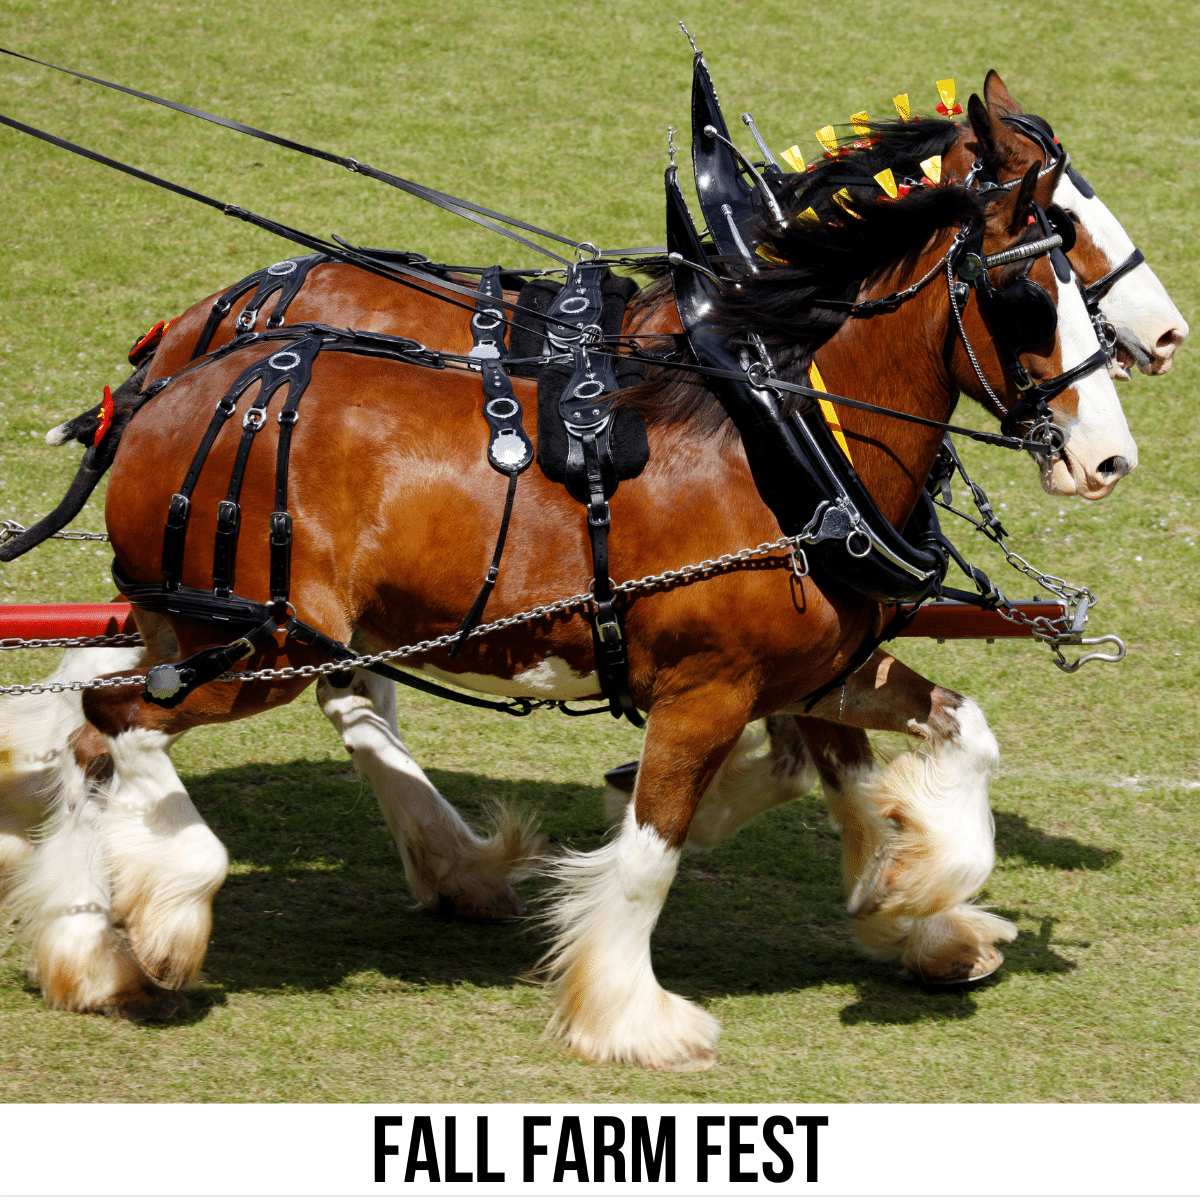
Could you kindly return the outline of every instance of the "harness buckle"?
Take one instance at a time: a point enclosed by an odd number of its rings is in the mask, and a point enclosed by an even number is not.
[[[595,626],[598,640],[605,645],[617,645],[623,640],[620,628],[615,618],[603,622],[597,621]]]
[[[587,509],[588,515],[588,525],[595,527],[610,525],[611,515],[609,503],[605,500],[598,503],[589,504]]]

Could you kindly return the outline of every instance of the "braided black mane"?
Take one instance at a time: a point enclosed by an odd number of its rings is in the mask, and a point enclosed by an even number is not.
[[[717,328],[728,331],[733,345],[748,344],[750,333],[759,333],[785,379],[799,380],[817,349],[835,333],[848,316],[845,308],[831,308],[822,301],[854,301],[864,283],[890,269],[913,264],[937,231],[983,215],[984,202],[980,194],[957,183],[923,186],[922,160],[946,153],[961,131],[959,126],[944,119],[872,123],[868,136],[845,133],[845,144],[863,143],[847,153],[823,158],[802,174],[789,176],[778,196],[788,222],[780,230],[764,218],[758,233],[767,257],[756,255],[757,274],[738,261],[721,260],[726,270],[741,286],[722,291],[711,317]],[[638,410],[650,423],[696,421],[713,431],[728,420],[717,399],[702,385],[679,370],[651,370],[645,384],[626,392],[620,402]],[[888,197],[873,175],[890,168],[897,182],[910,184],[911,192],[895,200]],[[635,303],[642,307],[665,301],[670,291],[670,279],[661,279],[644,291]],[[850,193],[852,216],[832,198],[844,187]],[[799,219],[811,207],[819,220]]]

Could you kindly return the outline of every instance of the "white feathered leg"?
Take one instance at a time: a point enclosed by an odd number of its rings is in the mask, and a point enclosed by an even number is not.
[[[868,953],[879,959],[899,958],[906,969],[931,982],[957,982],[986,977],[1004,960],[994,943],[1013,939],[1018,931],[1012,923],[968,902],[984,885],[994,865],[993,823],[987,787],[999,761],[998,747],[976,702],[934,688],[934,708],[926,722],[909,721],[906,730],[926,739],[925,749],[900,755],[879,770],[864,733],[822,721],[800,720],[806,742],[821,775],[832,817],[842,830],[843,869],[856,936]]]
[[[596,852],[564,855],[550,868],[558,881],[552,897],[554,908],[549,923],[555,936],[545,962],[549,975],[557,983],[558,1005],[548,1031],[585,1059],[631,1063],[660,1068],[705,1069],[716,1060],[711,1047],[720,1028],[717,1020],[684,998],[664,990],[656,980],[651,963],[650,937],[676,872],[681,851],[671,848],[650,826],[639,826],[631,803],[616,837]]]
[[[133,728],[108,740],[114,768],[112,782],[104,789],[105,811],[101,826],[112,874],[112,918],[126,928],[133,950],[149,974],[165,987],[176,989],[196,979],[206,953],[212,923],[211,900],[227,874],[228,860],[225,848],[201,818],[174,769],[167,752],[172,739],[160,731]]]
[[[410,889],[421,904],[429,909],[447,905],[459,916],[498,920],[523,916],[525,908],[509,884],[531,873],[544,843],[531,820],[522,820],[504,810],[496,812],[497,830],[488,838],[478,837],[431,783],[405,747],[397,729],[395,684],[369,672],[356,669],[349,687],[336,688],[324,677],[317,684],[318,703],[337,731],[357,770],[369,780],[400,854]]]
[[[14,870],[32,850],[36,829],[53,816],[60,804],[72,809],[86,795],[90,781],[75,760],[73,738],[84,725],[80,691],[9,696],[0,701],[0,899],[6,895],[6,881],[16,885]],[[46,682],[86,680],[102,674],[132,669],[140,659],[142,648],[90,648],[69,650]]]
[[[148,1002],[153,987],[112,922],[110,877],[99,826],[104,813],[99,803],[86,799],[69,810],[64,804],[51,819],[18,871],[7,902],[22,918],[22,935],[31,948],[33,971],[49,1007],[68,1010],[116,1012]]]

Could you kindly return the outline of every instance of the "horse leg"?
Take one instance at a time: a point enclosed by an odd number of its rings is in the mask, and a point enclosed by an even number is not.
[[[140,1017],[167,1017],[181,1008],[182,998],[154,983],[143,969],[113,918],[112,876],[104,827],[107,813],[104,792],[114,768],[104,740],[85,719],[79,691],[11,697],[0,710],[0,743],[7,768],[0,783],[0,804],[10,836],[7,906],[21,917],[22,936],[28,941],[47,1003],[55,1008],[116,1013]],[[67,652],[51,681],[88,679],[104,673],[123,673],[137,667],[145,652],[141,649],[88,649]]]
[[[713,1044],[720,1025],[709,1013],[659,986],[651,965],[650,937],[672,882],[697,801],[739,736],[748,716],[724,686],[706,688],[658,703],[651,711],[633,800],[612,840],[595,852],[566,854],[550,867],[558,882],[551,897],[556,904],[548,922],[554,938],[543,965],[557,988],[557,1006],[549,1030],[583,1058],[678,1070],[705,1070],[715,1063]]]
[[[395,684],[370,672],[356,668],[349,686],[338,688],[323,676],[317,687],[318,704],[337,731],[358,770],[370,782],[400,854],[409,888],[425,908],[445,907],[460,917],[508,921],[524,915],[524,906],[509,884],[531,873],[544,844],[533,823],[503,811],[497,812],[498,828],[488,839],[478,837],[431,783],[404,746],[397,727]]]
[[[63,807],[71,811],[87,794],[91,783],[106,765],[92,761],[79,691],[68,690],[10,696],[0,702],[0,898],[20,882],[19,866],[34,850],[37,829]],[[141,648],[69,650],[45,683],[90,679],[100,674],[124,672],[134,667],[142,655]]]
[[[801,730],[824,783],[833,816],[843,830],[843,873],[850,893],[848,905],[859,941],[877,958],[900,958],[905,967],[924,980],[947,983],[983,978],[1004,961],[994,943],[1016,937],[1013,924],[967,901],[983,887],[994,864],[993,826],[987,784],[998,763],[998,748],[978,704],[932,683],[879,651],[862,670],[848,680],[844,704],[838,691],[813,710],[838,720],[801,718]],[[924,753],[905,752],[878,771],[864,728],[891,730],[917,736],[927,744]]]
[[[142,701],[136,688],[98,688],[83,694],[83,715],[93,732],[85,735],[95,762],[105,760],[107,777],[74,812],[61,814],[52,833],[26,861],[19,898],[33,945],[36,973],[50,1006],[144,1018],[168,1017],[187,1005],[176,989],[195,979],[202,963],[211,926],[211,898],[227,873],[226,851],[196,812],[166,753],[175,739],[193,725],[263,710],[269,703],[250,704],[243,685],[213,683],[195,692],[170,712]],[[284,703],[306,685],[301,679],[271,693],[270,703]],[[159,661],[152,646],[146,657]]]
[[[787,716],[775,716],[748,725],[706,789],[694,812],[687,843],[701,849],[711,849],[733,835],[753,818],[774,807],[806,795],[817,785],[817,774],[795,721]],[[607,773],[603,802],[608,820],[617,822],[632,799],[637,763]]]

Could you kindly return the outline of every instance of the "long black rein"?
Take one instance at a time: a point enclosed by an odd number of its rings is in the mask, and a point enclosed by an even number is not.
[[[324,239],[155,175],[4,115],[0,113],[0,123],[83,157],[220,211],[225,215],[235,217],[284,239],[319,252],[447,303],[474,312],[477,290],[437,277],[436,289],[428,284],[431,275],[417,268],[376,258],[367,252]],[[494,304],[515,314],[535,319],[541,324],[553,323],[575,334],[578,327],[499,296]],[[445,295],[445,291],[471,298],[470,304]]]

